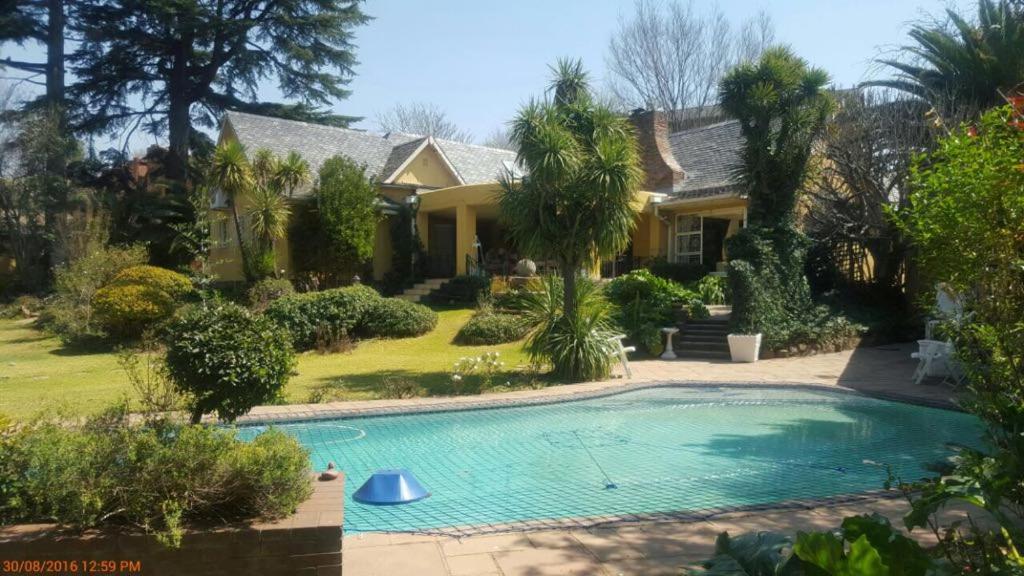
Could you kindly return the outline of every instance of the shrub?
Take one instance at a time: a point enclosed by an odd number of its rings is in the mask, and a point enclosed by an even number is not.
[[[435,302],[448,304],[452,303],[475,304],[482,299],[491,295],[491,280],[490,276],[470,275],[462,275],[453,278],[444,284],[430,296]]]
[[[606,291],[610,300],[617,305],[616,319],[630,340],[644,348],[649,354],[659,354],[663,348],[662,338],[660,328],[677,324],[675,312],[676,307],[682,307],[688,317],[695,318],[707,317],[708,312],[697,294],[672,281],[656,276],[647,270],[637,270],[613,280],[607,285]]]
[[[109,284],[114,285],[138,285],[150,287],[163,292],[174,299],[180,299],[192,292],[193,288],[191,282],[186,276],[171,270],[154,266],[144,265],[127,267],[117,273]]]
[[[179,301],[193,290],[189,278],[173,271],[153,266],[142,265],[127,268],[116,274],[108,284],[97,291],[92,301],[93,312],[109,334],[120,337],[134,338],[139,336],[146,329],[170,317]]]
[[[103,525],[124,525],[144,528],[169,545],[179,544],[183,522],[196,521],[223,523],[253,518],[277,518],[289,513],[310,495],[308,452],[292,438],[275,430],[265,431],[248,444],[236,438],[234,431],[202,426],[177,426],[170,430],[130,424],[126,407],[120,407],[77,427],[39,422],[0,438],[7,446],[0,453],[0,479],[6,474],[11,482],[0,483],[13,496],[0,500],[0,522],[55,522],[80,529]]]
[[[701,264],[687,264],[670,262],[663,258],[656,258],[649,263],[647,268],[653,275],[679,283],[685,283],[694,282],[705,276],[708,272],[708,268]]]
[[[596,284],[585,278],[578,278],[576,284],[576,306],[574,316],[566,317],[563,311],[563,286],[560,278],[549,276],[542,279],[539,292],[527,292],[523,294],[524,319],[532,329],[525,347],[533,362],[539,364],[546,362],[552,366],[554,377],[564,381],[575,382],[604,379],[610,374],[612,347],[609,340],[614,334],[612,319],[613,307]]]
[[[267,307],[265,315],[274,322],[285,329],[291,334],[294,345],[298,350],[309,350],[316,346],[318,331],[325,328],[335,333],[356,334],[371,307],[382,298],[374,289],[364,286],[352,286],[316,292],[312,292],[290,295],[274,301]]]
[[[477,312],[467,323],[460,328],[455,338],[456,343],[470,345],[488,345],[499,344],[517,341],[525,337],[529,330],[529,325],[519,315],[496,312],[486,309]]]
[[[254,310],[260,311],[265,309],[270,303],[286,296],[294,295],[295,291],[291,281],[285,278],[265,278],[258,281],[251,286],[247,294],[250,305]]]
[[[44,304],[40,298],[30,295],[22,295],[13,299],[10,303],[0,306],[0,318],[6,318],[11,319],[18,318],[31,317],[38,314],[43,310]]]
[[[422,305],[395,298],[380,298],[369,306],[359,330],[366,335],[390,338],[397,338],[418,336],[433,330],[438,321],[438,316],[434,311]]]
[[[187,399],[193,422],[198,422],[203,414],[215,412],[221,419],[231,421],[258,405],[270,402],[277,398],[290,376],[295,363],[294,353],[288,334],[268,319],[233,304],[212,304],[197,307],[181,315],[172,322],[166,331],[168,374]]]
[[[93,315],[92,300],[98,290],[109,283],[121,270],[142,264],[147,260],[146,248],[140,244],[127,247],[105,247],[91,250],[68,264],[57,269],[54,282],[55,294],[48,302],[41,318],[44,325],[67,344],[89,343],[104,338],[106,333],[101,324]]]
[[[109,334],[120,337],[137,337],[148,327],[171,316],[175,308],[175,301],[170,295],[154,287],[140,284],[113,284],[100,289],[96,294],[92,301],[93,310]]]
[[[385,376],[382,380],[379,388],[378,397],[388,399],[405,399],[418,397],[426,395],[426,390],[412,379],[393,376]]]

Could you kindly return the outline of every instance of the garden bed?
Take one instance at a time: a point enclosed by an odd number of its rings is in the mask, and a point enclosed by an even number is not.
[[[25,524],[0,527],[0,573],[76,573],[97,572],[127,574],[186,574],[201,576],[245,574],[253,576],[305,574],[341,574],[344,495],[344,476],[335,480],[324,482],[313,480],[313,495],[292,514],[274,522],[253,522],[208,528],[194,527],[186,529],[179,548],[169,548],[157,541],[155,537],[138,532],[109,528],[72,532],[53,524]]]

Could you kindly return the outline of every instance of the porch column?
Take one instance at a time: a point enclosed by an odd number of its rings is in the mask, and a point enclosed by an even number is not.
[[[476,258],[475,249],[473,246],[476,233],[476,208],[460,202],[456,209],[456,273],[459,275],[465,275],[468,271],[466,267],[466,255]]]
[[[667,227],[656,214],[650,214],[650,224],[648,228],[648,234],[649,252],[648,256],[652,258],[666,255],[662,253],[662,230]]]
[[[424,250],[428,249],[429,231],[429,214],[418,210],[416,214],[416,227],[418,236]]]

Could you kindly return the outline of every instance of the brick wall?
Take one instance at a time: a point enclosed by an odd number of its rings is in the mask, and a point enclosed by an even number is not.
[[[203,576],[226,575],[269,576],[285,575],[341,576],[344,481],[342,477],[328,482],[314,481],[314,494],[293,514],[276,522],[256,523],[185,532],[180,549],[170,549],[159,544],[152,536],[108,530],[92,530],[78,534],[62,531],[52,524],[22,525],[0,527],[0,574],[21,573],[86,574],[90,571],[122,576],[139,573],[146,576],[181,575]],[[54,561],[50,566],[15,565],[23,561],[41,562]],[[102,563],[86,567],[86,563],[114,562],[114,569],[104,571]]]
[[[648,110],[636,110],[629,117],[635,128],[645,176],[643,189],[647,191],[670,192],[673,186],[681,181],[684,175],[672,152],[669,137],[668,121],[660,111]]]

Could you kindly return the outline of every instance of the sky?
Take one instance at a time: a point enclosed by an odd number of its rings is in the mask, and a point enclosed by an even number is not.
[[[349,87],[353,95],[332,107],[338,113],[366,118],[354,127],[376,130],[375,116],[400,103],[422,102],[436,104],[460,127],[481,141],[510,119],[528,98],[541,95],[550,78],[548,66],[560,57],[581,58],[596,84],[601,85],[606,78],[605,61],[608,44],[621,19],[634,11],[634,0],[368,0],[363,9],[375,19],[356,32],[358,67]],[[872,60],[904,43],[910,23],[941,13],[947,6],[958,6],[963,14],[973,3],[951,0],[723,0],[716,4],[735,26],[763,9],[773,18],[777,42],[787,44],[812,64],[826,69],[838,86],[850,86],[868,78],[885,75]],[[38,54],[38,47],[11,49],[3,47],[0,57]],[[135,136],[129,148],[139,152],[155,140],[150,136]],[[694,10],[701,12],[715,5],[711,2],[693,1]],[[266,99],[277,96],[272,83],[260,92]],[[116,139],[96,141],[99,149],[115,143]]]

